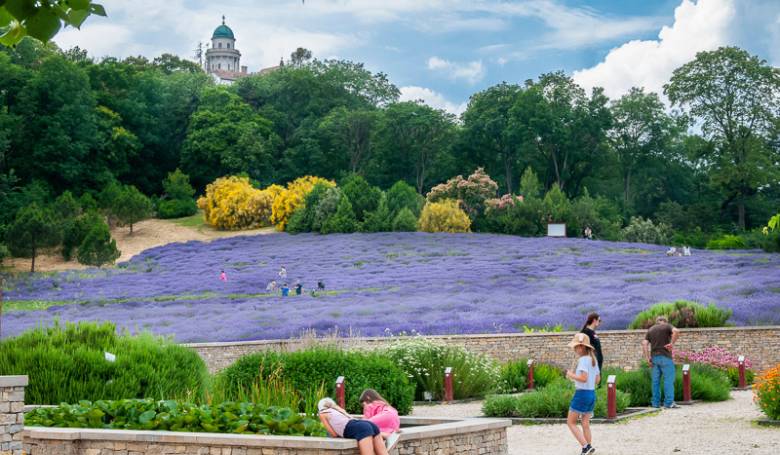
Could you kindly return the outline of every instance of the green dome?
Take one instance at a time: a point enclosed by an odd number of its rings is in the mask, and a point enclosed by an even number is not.
[[[235,39],[233,32],[230,28],[223,23],[223,24],[219,26],[214,30],[213,34],[212,39],[219,38],[224,38]]]

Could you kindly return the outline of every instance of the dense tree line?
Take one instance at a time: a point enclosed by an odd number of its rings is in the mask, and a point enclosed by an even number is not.
[[[245,174],[258,189],[309,174],[339,181],[354,173],[384,190],[402,180],[422,194],[452,177],[482,167],[500,186],[496,193],[522,195],[521,176],[530,170],[538,177],[543,195],[555,188],[570,201],[586,196],[610,204],[626,226],[634,216],[662,221],[679,231],[732,232],[764,226],[780,205],[780,72],[738,47],[699,53],[696,59],[677,69],[661,95],[637,88],[612,101],[599,88],[588,93],[563,72],[547,73],[521,84],[501,83],[474,94],[461,118],[418,102],[399,102],[399,91],[383,73],[371,73],[362,64],[346,61],[319,61],[300,48],[280,70],[243,78],[231,87],[217,85],[195,63],[167,54],[150,61],[144,57],[91,59],[79,48],[65,51],[25,38],[15,48],[0,48],[0,236],[5,237],[22,209],[33,204],[43,207],[68,190],[74,197],[97,196],[112,184],[135,189],[155,199],[153,208],[133,197],[141,212],[155,210],[168,217],[194,210],[192,195],[171,197],[162,182],[178,168],[188,176],[199,195],[216,177]]]

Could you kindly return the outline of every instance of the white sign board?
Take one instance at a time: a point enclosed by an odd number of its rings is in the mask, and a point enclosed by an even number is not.
[[[107,352],[104,351],[104,357],[106,361],[110,362],[114,362],[116,361],[116,357],[114,354]]]
[[[547,236],[552,237],[566,237],[566,223],[550,223],[546,226],[548,227],[547,232]]]
[[[607,381],[610,384],[614,384],[616,381],[616,375],[609,375]]]

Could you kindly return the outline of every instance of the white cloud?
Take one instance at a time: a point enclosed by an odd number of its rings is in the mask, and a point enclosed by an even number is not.
[[[416,86],[405,86],[400,88],[400,101],[411,101],[422,100],[427,104],[435,108],[444,110],[459,116],[467,108],[467,102],[463,102],[459,104],[447,100],[443,95],[428,88]]]
[[[730,42],[730,26],[735,16],[734,0],[700,0],[696,3],[690,0],[684,0],[675,10],[673,26],[663,26],[656,40],[630,41],[610,51],[602,62],[590,68],[574,72],[573,77],[577,83],[588,89],[597,86],[604,87],[606,94],[613,99],[629,91],[632,86],[643,87],[647,90],[661,93],[663,84],[669,81],[673,70],[694,58],[697,52],[715,49]]]
[[[481,60],[464,63],[459,63],[453,62],[434,56],[429,58],[427,65],[428,69],[437,72],[442,73],[448,78],[452,80],[457,80],[461,79],[466,81],[470,84],[475,84],[483,79],[485,75],[485,69]]]

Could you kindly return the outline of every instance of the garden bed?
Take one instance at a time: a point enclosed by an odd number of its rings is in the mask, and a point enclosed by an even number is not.
[[[609,424],[618,423],[626,420],[644,415],[652,414],[660,412],[662,410],[651,408],[637,407],[635,408],[626,408],[623,413],[619,413],[614,419],[600,418],[593,418],[589,421],[593,424]],[[566,418],[524,418],[512,417],[514,418],[506,418],[512,421],[512,425],[529,424],[559,424],[568,422]]]

